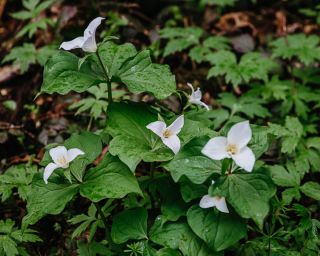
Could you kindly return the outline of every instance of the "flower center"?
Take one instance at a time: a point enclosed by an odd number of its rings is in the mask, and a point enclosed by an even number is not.
[[[166,129],[163,133],[163,137],[166,138],[170,138],[168,137],[172,136],[172,132],[170,130]]]
[[[62,167],[66,168],[70,165],[69,164],[65,157],[63,156],[61,156],[57,161],[61,166]]]
[[[226,150],[230,155],[232,155],[236,154],[238,150],[236,145],[232,144],[228,144]]]

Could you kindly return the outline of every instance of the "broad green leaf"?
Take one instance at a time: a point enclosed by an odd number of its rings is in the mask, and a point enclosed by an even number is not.
[[[184,256],[214,256],[220,254],[211,251],[203,241],[195,235],[188,225],[187,223],[181,221],[177,222],[173,222],[162,225],[163,221],[160,215],[156,220],[150,231],[150,239],[155,243],[175,250],[179,249]]]
[[[156,256],[181,256],[181,255],[179,251],[168,248],[164,248],[160,249],[158,252],[157,250]]]
[[[217,188],[212,192],[215,194],[226,197],[226,201],[232,205],[238,214],[244,218],[251,218],[257,223],[260,228],[262,227],[264,218],[265,218],[269,211],[269,201],[271,197],[273,197],[276,191],[275,187],[271,179],[267,174],[260,172],[255,172],[253,173],[248,173],[232,174],[225,177],[220,178],[217,183]]]
[[[212,174],[221,172],[221,166],[219,161],[215,161],[210,159],[202,154],[201,151],[210,138],[206,137],[203,137],[194,139],[185,145],[175,157],[169,162],[164,164],[163,167],[169,171],[175,182],[177,182],[182,176],[186,176],[191,181],[196,184],[201,184],[211,176]]]
[[[121,67],[125,62],[127,60],[133,57],[137,54],[137,50],[135,48],[133,44],[127,43],[120,45],[115,44],[111,41],[107,41],[106,43],[103,43],[99,45],[98,51],[101,57],[101,58],[106,66],[109,73],[108,74],[110,79],[118,73]]]
[[[186,213],[188,206],[183,200],[180,193],[179,185],[175,183],[170,177],[166,175],[167,176],[158,176],[153,179],[149,185],[149,189],[157,191],[160,196],[161,201],[161,205],[162,219],[163,223],[169,221],[176,221],[181,217],[186,215]]]
[[[120,75],[120,78],[123,83],[127,85],[129,90],[134,93],[151,92],[157,99],[163,99],[169,96],[176,91],[176,87],[175,76],[171,72],[169,66],[151,63],[148,66],[141,70],[137,69],[138,64],[130,67],[130,72],[127,72]]]
[[[147,222],[148,214],[146,209],[142,208],[134,208],[136,209],[131,209],[121,212],[114,217],[113,216],[113,221],[111,231],[111,236],[113,241],[118,244],[123,243],[131,239],[137,240],[144,239],[148,239],[147,232]]]
[[[71,91],[74,91],[79,93],[86,91],[90,87],[97,84],[101,82],[101,77],[94,73],[92,64],[88,59],[82,64],[80,69],[78,69],[78,63],[80,59],[73,54],[66,51],[60,51],[51,57],[46,64],[44,70],[43,79],[43,83],[41,89],[41,93],[47,93],[51,94],[53,93],[66,94]]]
[[[33,181],[31,190],[28,196],[27,205],[27,209],[28,213],[23,219],[23,227],[34,224],[43,217],[48,214],[56,215],[62,212],[66,205],[74,196],[78,192],[79,186],[78,184],[71,184],[65,179],[59,175],[58,176],[58,171],[55,171],[50,178],[50,182],[46,185],[43,180],[42,174],[35,175]]]
[[[64,170],[70,171],[75,176],[78,181],[82,181],[82,178],[86,167],[94,161],[100,154],[102,150],[102,143],[100,137],[90,132],[82,132],[79,134],[72,134],[71,137],[66,140],[63,145],[68,149],[75,148],[82,150],[85,154],[79,156],[73,160],[70,164],[69,168]],[[41,162],[42,165],[45,166],[52,162],[51,156],[49,154],[49,150],[47,150]]]
[[[316,200],[320,200],[320,184],[316,182],[310,181],[308,182],[307,182],[302,186],[300,188],[301,191],[306,195]]]
[[[108,125],[107,130],[113,138],[109,145],[109,149],[111,154],[119,156],[120,160],[127,164],[131,171],[134,171],[138,163],[142,160],[146,162],[163,161],[171,159],[173,155],[168,148],[163,145],[159,138],[152,134],[152,132],[145,127],[152,122],[157,120],[157,116],[145,105],[141,104],[128,103],[114,103],[108,107]]]
[[[207,209],[203,209],[198,206],[194,206],[189,209],[187,214],[188,222],[193,231],[202,239],[206,242],[209,247],[216,251],[220,251],[225,249],[229,247],[237,242],[246,235],[246,224],[244,220],[238,216],[234,214],[230,213],[225,213],[217,212],[212,208]]]
[[[84,182],[80,186],[80,191],[81,195],[88,198],[94,202],[97,202],[103,199],[108,198],[122,198],[129,193],[133,193],[142,194],[137,181],[135,177],[125,164],[124,164],[116,157],[114,157],[109,154],[107,154],[102,161],[97,167],[92,168],[88,170],[84,178]]]
[[[109,41],[108,42],[101,44],[98,51],[108,71],[109,78],[115,81],[119,81],[119,80],[125,84],[131,92],[135,93],[150,92],[157,98],[162,99],[167,97],[173,93],[176,89],[175,78],[167,65],[153,64],[148,50],[144,50],[137,52],[134,46],[128,43],[121,45],[117,45]]]
[[[195,199],[200,199],[203,195],[207,194],[208,190],[207,185],[197,184],[192,183],[189,179],[185,178],[181,178],[179,182],[180,185],[180,189],[182,197],[185,202],[189,202]]]

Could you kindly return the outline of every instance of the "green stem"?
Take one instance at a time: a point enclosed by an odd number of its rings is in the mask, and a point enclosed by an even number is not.
[[[91,116],[87,127],[87,131],[90,131],[93,119],[93,116]]]
[[[110,246],[114,245],[113,244],[113,240],[112,242],[111,236],[108,230],[108,225],[107,220],[98,202],[94,202],[94,204],[103,223],[105,227],[105,230],[106,238]]]
[[[96,56],[97,54],[98,59],[103,71],[105,78],[106,81],[108,86],[108,102],[111,103],[112,103],[112,93],[111,82],[109,78],[108,73],[107,67],[103,64],[102,60],[97,50],[96,52]]]

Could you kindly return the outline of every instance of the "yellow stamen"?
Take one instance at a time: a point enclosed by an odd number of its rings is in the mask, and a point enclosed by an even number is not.
[[[229,154],[233,155],[237,153],[238,151],[237,146],[233,144],[229,144],[229,146],[228,144],[226,150]]]
[[[170,138],[168,137],[172,136],[172,132],[170,130],[166,129],[163,133],[163,137],[166,138]]]

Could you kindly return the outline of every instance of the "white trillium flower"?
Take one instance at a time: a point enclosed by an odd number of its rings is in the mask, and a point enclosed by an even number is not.
[[[208,111],[209,109],[208,105],[207,105],[203,102],[201,101],[202,95],[201,90],[200,92],[200,88],[197,88],[197,89],[195,92],[193,86],[189,83],[187,83],[188,86],[192,91],[191,95],[189,97],[189,102],[193,104],[199,105],[205,107]]]
[[[232,158],[237,165],[245,170],[245,171],[250,172],[252,171],[255,161],[255,157],[251,149],[247,145],[252,137],[252,132],[248,121],[243,121],[232,126],[228,133],[226,137],[219,136],[211,139],[208,142],[204,147],[201,152],[205,155],[214,160],[221,160],[225,158]]]
[[[157,121],[153,122],[146,126],[149,129],[159,136],[164,144],[169,148],[176,154],[179,152],[180,148],[180,140],[177,135],[181,130],[184,124],[184,115],[180,115],[168,128],[165,122],[161,121]]]
[[[204,195],[200,201],[200,204],[199,204],[201,208],[207,208],[216,207],[220,212],[229,213],[226,202],[225,197],[214,196],[214,197],[207,195]]]
[[[82,48],[83,51],[88,52],[96,52],[97,48],[97,46],[95,36],[96,31],[97,27],[101,24],[101,21],[105,18],[99,17],[98,17],[93,20],[90,23],[84,32],[84,36],[78,37],[70,41],[64,42],[59,47],[65,50],[70,50],[78,48]]]
[[[53,161],[53,163],[49,163],[45,168],[43,178],[45,183],[48,184],[48,179],[56,168],[61,168],[65,169],[69,167],[69,163],[73,161],[77,156],[86,154],[83,151],[77,148],[73,148],[68,150],[63,146],[59,146],[49,150],[49,154],[51,157]]]

